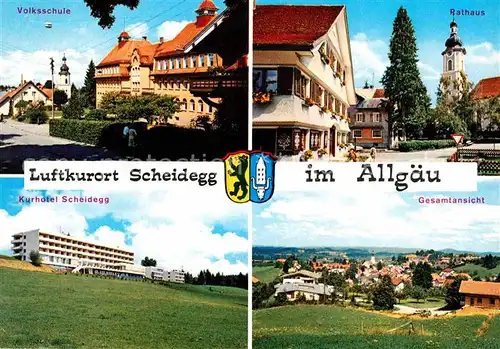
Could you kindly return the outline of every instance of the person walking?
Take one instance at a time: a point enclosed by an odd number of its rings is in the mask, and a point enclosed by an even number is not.
[[[373,162],[377,161],[376,160],[376,148],[373,146],[370,150],[370,156]]]
[[[128,144],[129,152],[133,158],[135,156],[135,152],[137,143],[137,132],[135,129],[131,128],[128,131]]]

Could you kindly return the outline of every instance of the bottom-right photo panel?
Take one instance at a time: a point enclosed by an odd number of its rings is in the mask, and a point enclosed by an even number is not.
[[[477,193],[430,193],[312,192],[275,193],[272,201],[253,206],[253,349],[287,348],[302,349],[340,348],[344,349],[411,348],[451,348],[484,349],[497,348],[500,335],[500,181],[493,178],[479,181]]]

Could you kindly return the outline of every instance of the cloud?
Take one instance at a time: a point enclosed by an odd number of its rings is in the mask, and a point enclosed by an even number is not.
[[[333,194],[305,193],[292,195],[279,195],[267,206],[255,212],[253,223],[255,229],[253,245],[307,246],[373,246],[444,249],[451,248],[462,250],[473,249],[477,251],[500,251],[500,225],[499,206],[491,204],[479,205],[419,205],[415,195],[404,198],[399,193],[372,193],[366,192],[362,195],[337,193]]]
[[[466,47],[467,51],[466,58],[466,63],[478,64],[483,65],[496,65],[498,70],[499,68],[500,61],[500,51],[495,50],[493,46],[490,42],[483,42],[479,44]]]
[[[422,76],[422,79],[427,80],[439,80],[440,78],[441,73],[432,67],[431,65],[423,63],[419,61],[417,64]]]
[[[174,38],[186,25],[190,23],[189,21],[166,21],[159,26],[157,33],[158,33],[158,37],[163,37],[165,41],[166,40],[170,40]]]
[[[141,38],[143,36],[147,36],[148,31],[149,29],[147,24],[145,23],[138,22],[127,26],[125,30],[132,38],[137,39]]]
[[[50,57],[54,58],[55,67],[54,74],[54,78],[57,82],[59,69],[62,64],[63,53],[66,56],[71,75],[71,82],[78,86],[82,87],[88,65],[92,58],[95,63],[96,52],[93,50],[82,52],[72,49],[68,49],[63,51],[47,50],[39,50],[32,52],[26,52],[18,50],[5,50],[4,55],[0,57],[0,65],[2,68],[2,73],[0,79],[0,84],[12,85],[16,86],[20,83],[22,74],[23,80],[43,83],[47,80],[51,80],[50,61]]]
[[[363,85],[365,80],[371,82],[373,77],[375,86],[378,85],[388,63],[387,57],[388,47],[382,40],[377,40],[369,39],[365,33],[356,33],[351,40],[351,47],[353,63],[353,69],[356,81],[356,85],[361,86]]]
[[[110,197],[109,205],[59,203],[55,204],[36,203],[24,206],[14,215],[0,208],[0,250],[9,250],[12,234],[33,229],[59,233],[60,231],[112,246],[125,246],[135,252],[136,264],[146,256],[156,259],[159,265],[170,269],[181,268],[192,273],[198,273],[202,268],[226,274],[247,273],[247,256],[249,245],[247,237],[240,232],[246,232],[248,212],[248,205],[235,205],[228,200],[224,192],[214,196],[202,193],[196,197],[188,197],[184,193],[157,191],[149,191],[116,193],[96,192],[83,192],[84,196]],[[41,193],[19,190],[20,195],[34,196]],[[73,195],[80,194],[76,192],[53,192],[45,194]],[[12,198],[11,204],[15,203],[17,196]],[[241,234],[234,233],[233,229]]]

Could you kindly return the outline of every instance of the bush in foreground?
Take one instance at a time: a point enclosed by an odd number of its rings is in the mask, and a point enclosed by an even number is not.
[[[40,266],[41,264],[42,259],[39,252],[34,250],[32,251],[31,251],[29,256],[31,261],[32,265],[36,266]]]
[[[51,136],[72,140],[78,142],[95,145],[99,143],[102,133],[105,128],[114,123],[110,121],[77,120],[79,119],[63,119],[54,119],[49,121],[49,132]]]
[[[455,146],[455,142],[452,140],[413,140],[409,141],[404,141],[399,143],[399,150],[403,152],[407,152],[423,150],[439,149],[453,147]]]

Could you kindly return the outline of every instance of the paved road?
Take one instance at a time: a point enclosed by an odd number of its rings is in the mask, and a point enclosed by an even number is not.
[[[88,160],[117,159],[116,155],[104,149],[88,145],[50,136],[49,131],[48,124],[42,125],[36,125],[21,123],[7,119],[5,123],[0,123],[0,173],[7,174],[22,174],[22,162],[26,159],[33,159],[38,160],[42,159],[57,160],[63,159],[70,160]]]
[[[388,151],[386,152],[380,151],[377,153],[376,160],[378,162],[417,162],[415,161],[424,162],[446,162],[448,158],[455,152],[456,152],[456,148],[444,148],[446,149],[430,150],[426,151],[410,152],[404,152]],[[500,144],[474,144],[469,146],[463,149],[496,149],[500,150]]]

